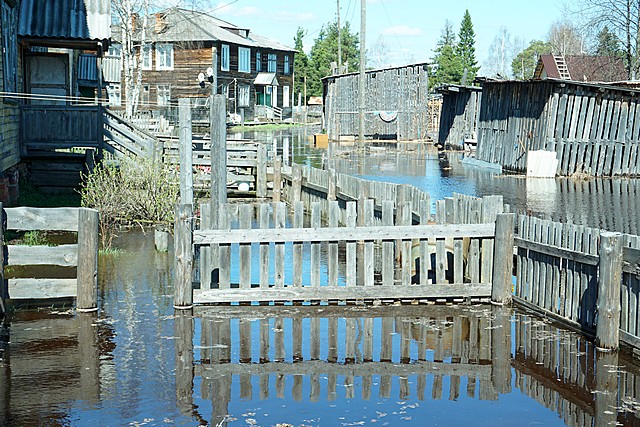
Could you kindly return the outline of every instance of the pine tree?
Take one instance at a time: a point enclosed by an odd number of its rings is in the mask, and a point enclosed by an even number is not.
[[[475,55],[475,35],[470,15],[468,10],[466,10],[460,26],[458,41],[456,48],[456,54],[459,56],[463,72],[466,70],[467,75],[465,84],[473,81],[479,69]]]
[[[430,80],[430,86],[435,87],[444,84],[459,84],[462,77],[463,69],[461,59],[457,52],[454,32],[450,22],[446,21],[439,41],[438,41],[433,60],[436,65],[436,69]]]
[[[616,35],[610,31],[608,27],[604,26],[597,36],[597,41],[598,43],[595,50],[595,55],[614,57],[622,57],[623,53],[620,48],[620,41]]]
[[[537,40],[533,40],[527,48],[522,51],[516,56],[512,62],[512,69],[514,77],[518,79],[524,80],[532,78],[540,55],[553,53],[550,43]]]

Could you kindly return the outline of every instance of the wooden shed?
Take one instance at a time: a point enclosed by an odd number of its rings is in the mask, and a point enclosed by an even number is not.
[[[480,109],[480,105],[482,94],[482,88],[475,86],[445,85],[436,90],[442,94],[442,104],[440,118],[438,138],[438,143],[439,147],[448,149],[461,150],[471,146],[475,148],[477,140],[477,122]]]
[[[538,150],[553,152],[558,162],[556,175],[566,176],[577,174],[597,176],[639,176],[638,157],[638,144],[640,140],[640,99],[640,91],[607,84],[595,84],[552,79],[533,81],[487,81],[483,83],[483,91],[478,122],[478,147],[476,156],[480,160],[500,164],[504,170],[521,173],[526,171],[529,151]]]
[[[370,70],[365,73],[366,78],[365,87],[366,94],[365,107],[365,139],[426,140],[429,122],[428,105],[428,64],[422,63],[398,67]],[[358,73],[327,76],[323,79],[326,128],[330,140],[339,140],[341,136],[358,135],[359,114],[358,103]]]

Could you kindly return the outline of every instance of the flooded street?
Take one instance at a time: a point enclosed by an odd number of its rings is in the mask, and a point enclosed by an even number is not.
[[[365,307],[361,306],[197,307],[191,312],[173,312],[172,255],[154,252],[153,235],[137,229],[118,235],[113,244],[122,252],[100,256],[98,314],[76,314],[63,308],[14,312],[9,323],[9,343],[4,345],[0,367],[0,418],[2,425],[114,425],[308,426],[539,425],[640,425],[640,367],[625,353],[598,355],[592,343],[575,333],[561,330],[547,322],[518,311],[485,305]],[[360,164],[347,152],[334,161],[338,170],[380,180],[411,184],[430,192],[433,201],[457,193],[476,195],[500,194],[516,209],[618,231],[637,233],[640,202],[636,180],[556,180],[537,182],[464,166],[456,153],[440,159],[438,153],[424,150],[400,154],[381,148]],[[295,161],[320,166],[325,151],[309,148],[307,128],[289,130],[240,137],[260,139]]]

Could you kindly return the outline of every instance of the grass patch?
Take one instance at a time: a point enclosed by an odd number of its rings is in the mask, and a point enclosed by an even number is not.
[[[267,124],[255,125],[245,125],[243,126],[241,125],[229,127],[231,131],[244,131],[242,132],[251,131],[263,131],[284,129],[294,127],[300,127],[304,125],[294,123],[265,123]]]
[[[104,247],[99,250],[99,255],[106,255],[104,256],[112,255],[110,256],[120,255],[124,254],[124,251],[120,248],[108,247]]]

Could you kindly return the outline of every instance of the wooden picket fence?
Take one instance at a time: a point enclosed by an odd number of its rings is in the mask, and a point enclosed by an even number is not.
[[[5,284],[2,288],[3,311],[5,299],[16,300],[45,300],[77,297],[77,309],[83,311],[97,310],[98,212],[92,209],[82,208],[33,208],[29,207],[3,208],[0,203],[0,210],[6,219],[0,238],[0,244],[6,252],[6,257],[2,255],[2,265],[0,271],[1,282]],[[30,246],[26,245],[4,245],[2,234],[7,230],[22,232],[35,231],[57,231],[77,233],[77,243],[53,246],[43,245]],[[77,269],[76,278],[63,278],[41,277],[42,273],[35,277],[13,277],[4,281],[5,267],[37,267],[39,266],[50,266]]]
[[[520,304],[553,317],[568,326],[593,334],[599,324],[598,311],[608,310],[611,304],[619,304],[620,317],[619,328],[621,342],[640,349],[640,299],[638,295],[640,291],[640,237],[629,235],[620,235],[622,246],[619,256],[622,261],[619,277],[619,302],[614,298],[606,304],[598,299],[608,290],[608,283],[603,283],[603,254],[601,248],[602,230],[550,221],[519,214],[517,221],[517,229],[514,240],[517,250],[515,298]]]

